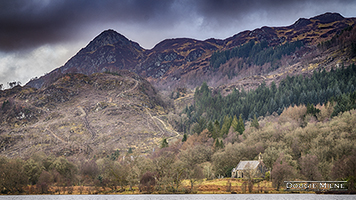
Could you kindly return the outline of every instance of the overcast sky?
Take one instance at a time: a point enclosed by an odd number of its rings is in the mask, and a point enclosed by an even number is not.
[[[11,81],[19,81],[24,84],[34,77],[39,77],[62,65],[79,50],[84,47],[96,36],[106,29],[113,29],[145,48],[150,49],[156,44],[164,39],[186,37],[203,40],[210,38],[224,39],[245,30],[251,30],[265,26],[288,26],[300,18],[309,18],[327,12],[337,12],[346,17],[356,17],[356,0],[350,0],[0,0],[0,83],[6,84]]]

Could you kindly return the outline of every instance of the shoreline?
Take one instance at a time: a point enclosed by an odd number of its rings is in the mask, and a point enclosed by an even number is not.
[[[145,195],[150,194],[154,195],[167,194],[209,194],[207,195],[216,194],[348,194],[355,195],[356,192],[347,190],[343,191],[314,191],[292,190],[288,190],[282,186],[278,192],[273,186],[272,188],[272,182],[265,180],[254,183],[252,189],[249,190],[244,179],[238,179],[222,178],[224,179],[203,180],[200,182],[195,184],[192,190],[191,189],[188,180],[183,180],[178,189],[169,188],[163,188],[157,185],[149,191],[140,191],[139,186],[133,186],[131,191],[129,185],[123,187],[117,186],[97,186],[93,185],[81,186],[76,186],[54,185],[43,187],[39,187],[35,185],[29,185],[23,188],[23,192],[10,195]],[[0,194],[1,195],[8,195],[6,194]]]

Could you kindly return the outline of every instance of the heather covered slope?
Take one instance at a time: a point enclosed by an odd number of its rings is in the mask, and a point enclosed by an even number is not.
[[[134,42],[129,40],[122,35],[112,30],[107,30],[103,32],[91,41],[86,47],[82,49],[63,66],[38,79],[32,79],[27,85],[37,88],[48,85],[61,75],[70,72],[82,73],[88,75],[93,73],[109,71],[114,72],[118,70],[124,69],[132,71],[142,76],[162,89],[169,87],[186,86],[193,88],[200,85],[204,81],[212,81],[216,86],[230,82],[228,79],[238,78],[238,79],[260,74],[266,75],[281,67],[288,67],[292,66],[293,69],[297,67],[292,65],[298,61],[307,59],[307,56],[317,53],[315,46],[331,39],[342,32],[345,28],[352,27],[355,23],[355,18],[345,18],[337,13],[326,13],[309,19],[299,19],[293,25],[281,27],[263,27],[251,31],[247,30],[223,40],[219,39],[210,39],[202,41],[193,39],[185,38],[168,39],[164,40],[151,49],[144,49]],[[289,53],[289,58],[285,52],[276,57],[276,61],[270,60],[266,60],[266,62],[250,62],[245,60],[240,57],[220,58],[226,60],[220,64],[229,63],[225,66],[219,64],[215,66],[211,62],[211,58],[214,53],[229,50],[240,47],[250,41],[254,41],[256,45],[264,42],[265,46],[260,50],[266,50],[273,51],[280,46],[298,41],[304,45],[301,49],[300,47]],[[287,59],[287,62],[281,58]]]
[[[37,151],[51,152],[57,155],[71,155],[75,154],[94,155],[111,154],[114,150],[126,151],[130,148],[134,151],[142,153],[151,152],[157,145],[162,137],[172,137],[178,135],[173,131],[169,130],[169,125],[157,117],[166,113],[168,106],[157,93],[150,83],[133,73],[125,71],[113,74],[105,73],[96,73],[89,76],[78,74],[65,74],[49,86],[39,89],[18,86],[10,90],[0,92],[0,101],[2,105],[0,112],[1,127],[0,132],[0,154],[12,157],[17,156],[26,157]]]

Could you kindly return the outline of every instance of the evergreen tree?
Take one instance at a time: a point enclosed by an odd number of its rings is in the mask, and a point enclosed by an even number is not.
[[[187,134],[184,134],[182,140],[182,142],[185,142],[187,139]]]
[[[164,148],[168,147],[168,143],[165,137],[161,142],[161,144],[160,148]]]
[[[128,150],[128,154],[134,153],[133,152],[131,146]]]
[[[236,116],[237,115],[234,115],[231,125],[236,132],[238,128],[238,120]]]
[[[111,154],[110,159],[114,161],[118,159],[116,158],[118,158],[120,154],[119,150],[116,150],[115,152]],[[106,156],[109,158],[109,155]]]
[[[208,137],[212,137],[213,135],[214,130],[214,126],[212,122],[213,121],[209,121],[208,126],[207,124],[207,128],[209,132],[209,133]]]
[[[238,125],[236,131],[241,135],[242,135],[245,129],[244,122],[242,118],[242,114],[240,114],[238,122]]]
[[[207,124],[206,123],[206,119],[204,117],[200,117],[198,121],[199,127],[200,128],[198,134],[200,134],[205,128],[206,130]]]
[[[219,135],[220,137],[220,125],[217,119],[214,123],[214,130],[212,134],[212,136],[214,139],[218,138]]]
[[[257,128],[255,129],[259,129],[259,123],[257,118],[255,114],[254,117],[254,118],[251,123],[251,126]]]
[[[225,116],[223,122],[223,124],[221,130],[221,137],[225,137],[228,133],[229,129],[230,129],[232,120],[231,117],[227,116]]]
[[[279,68],[277,62],[281,59],[283,55],[289,55],[293,53],[297,49],[304,45],[301,41],[297,41],[269,47],[267,41],[256,42],[255,40],[250,40],[250,41],[235,48],[230,50],[220,51],[214,52],[210,59],[210,65],[214,71],[218,69],[221,65],[225,63],[229,60],[236,57],[243,58],[245,63],[251,64],[262,65],[266,63],[270,63],[273,65],[272,68],[273,69]]]
[[[226,125],[222,128],[225,116],[237,116],[242,114],[242,120],[247,120],[253,118],[253,114],[260,116],[264,116],[268,113],[276,112],[280,115],[284,109],[292,105],[322,104],[328,101],[334,96],[336,105],[333,116],[340,112],[352,109],[353,102],[349,94],[356,91],[356,66],[352,64],[348,67],[336,69],[333,69],[329,72],[323,71],[316,71],[309,77],[303,77],[302,75],[294,76],[288,76],[279,83],[279,88],[273,82],[270,88],[264,83],[260,85],[257,89],[246,92],[242,87],[241,93],[236,89],[224,98],[219,92],[213,94],[205,82],[201,87],[197,87],[194,99],[194,104],[185,108],[183,112],[187,115],[188,119],[184,127],[189,127],[194,123],[201,125],[196,127],[199,132],[207,127],[201,117],[204,112],[207,116],[206,121],[212,121],[214,129],[213,131],[211,124],[208,126],[211,133],[211,137],[216,138],[226,133]],[[237,127],[236,120],[232,119],[232,127],[241,134],[244,130],[241,121]],[[219,126],[214,125],[214,121],[220,122]],[[244,48],[252,50],[246,46]],[[346,95],[342,99],[342,95]],[[189,128],[185,130],[189,131]]]
[[[320,110],[314,107],[314,105],[308,103],[307,106],[307,110],[306,114],[310,114],[314,116],[315,117],[317,117],[317,114],[320,113]]]
[[[225,146],[224,145],[223,141],[221,139],[220,144],[220,148],[223,149],[224,149]]]
[[[356,109],[356,92],[355,92],[348,94],[344,94],[336,98],[336,104],[333,111],[332,116],[336,116],[339,114],[337,113],[348,111],[354,109]],[[334,103],[333,99],[331,99],[330,104],[332,104]]]
[[[216,139],[215,142],[215,150],[223,149],[224,148],[224,144],[222,140],[219,141],[219,139]]]
[[[220,148],[220,144],[219,139],[216,139],[215,142],[215,150],[218,150]]]

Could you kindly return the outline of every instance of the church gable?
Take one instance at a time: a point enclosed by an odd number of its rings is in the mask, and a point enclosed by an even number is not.
[[[259,159],[259,160],[244,161],[240,161],[237,167],[233,168],[232,171],[232,178],[244,178],[248,172],[251,176],[251,173],[255,175],[253,176],[260,177],[264,177],[265,173],[268,171],[266,167],[263,162],[261,153],[260,152]]]

